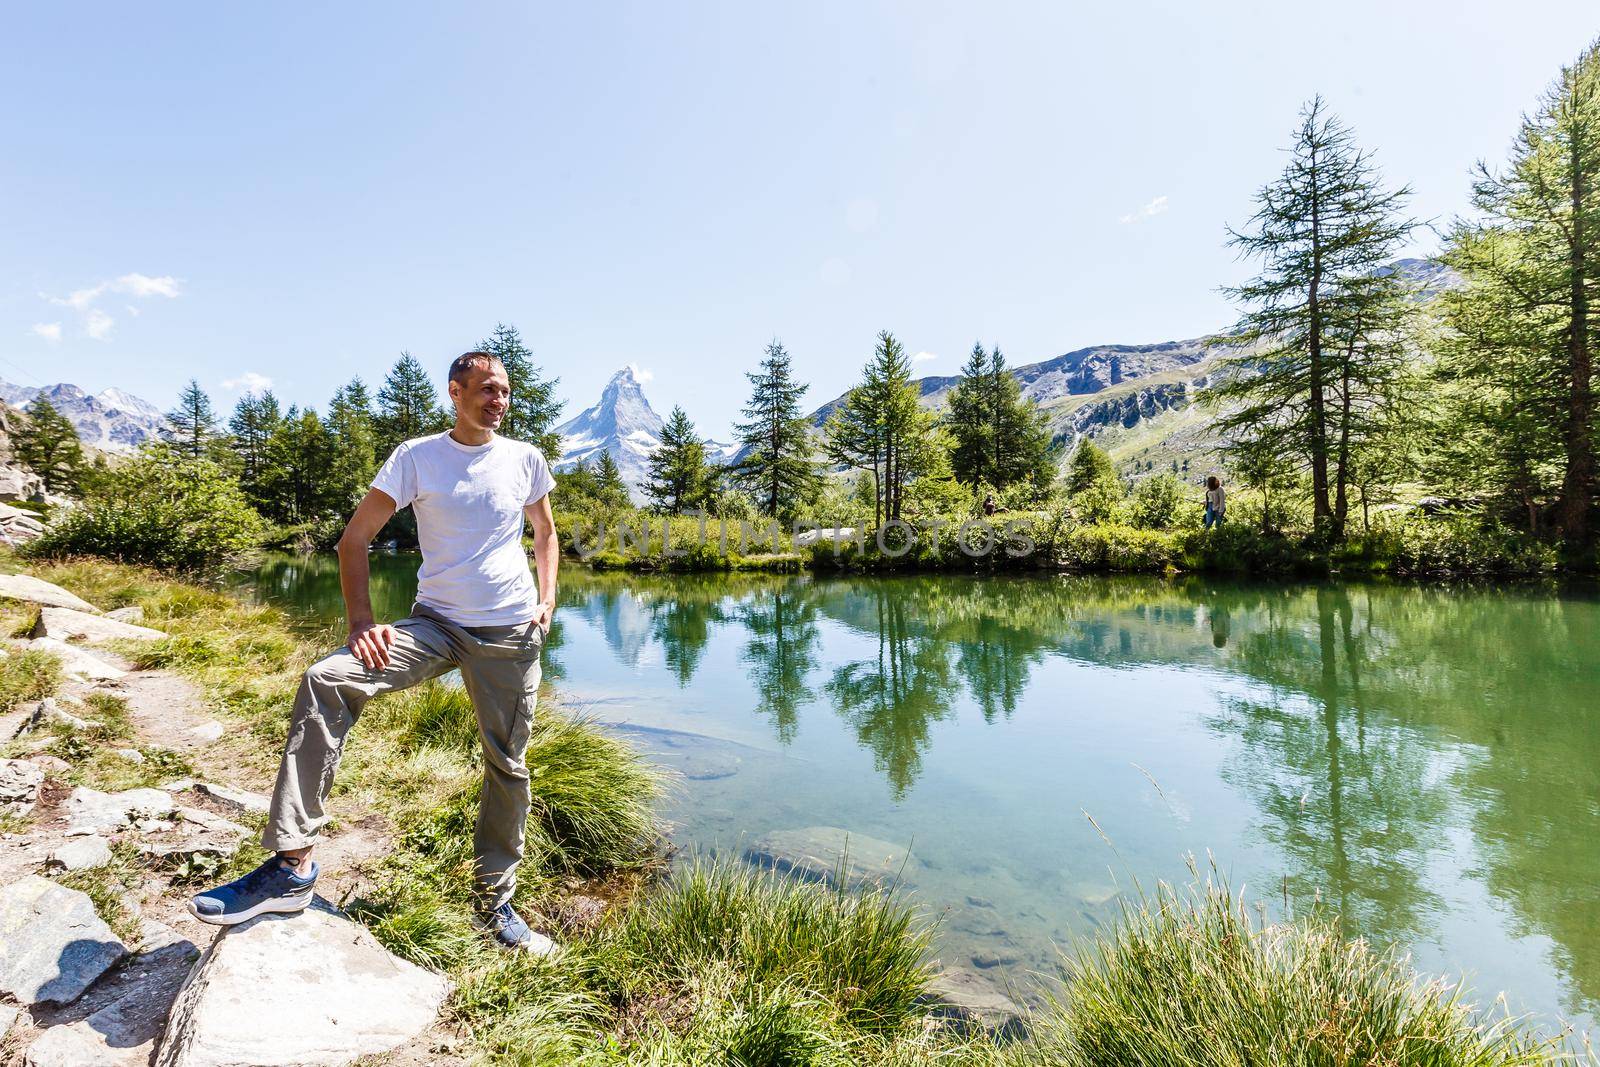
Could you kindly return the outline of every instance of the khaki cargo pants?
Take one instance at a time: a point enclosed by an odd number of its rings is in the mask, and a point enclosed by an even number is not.
[[[484,782],[474,841],[476,878],[486,904],[496,907],[512,898],[530,805],[529,774],[524,762],[541,675],[540,657],[546,635],[538,624],[463,628],[418,603],[409,617],[393,624],[396,632],[387,668],[369,669],[344,647],[308,667],[299,689],[262,843],[267,850],[283,851],[312,846],[328,819],[324,806],[336,772],[344,740],[368,700],[380,694],[405,689],[458,668],[476,713],[484,759]]]

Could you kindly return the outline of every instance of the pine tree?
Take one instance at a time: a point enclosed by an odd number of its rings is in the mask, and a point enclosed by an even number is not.
[[[329,477],[336,448],[332,434],[314,409],[291,406],[267,446],[268,465],[267,496],[272,510],[268,516],[283,522],[300,523],[312,522],[335,513],[329,494],[330,482]]]
[[[1557,527],[1572,551],[1580,553],[1594,540],[1593,515],[1597,482],[1593,371],[1594,349],[1600,334],[1600,42],[1595,42],[1557,77],[1534,114],[1523,119],[1507,168],[1499,174],[1480,164],[1474,188],[1474,204],[1485,220],[1458,224],[1450,239],[1446,258],[1469,282],[1465,290],[1446,297],[1447,319],[1452,335],[1445,343],[1444,375],[1455,384],[1456,420],[1445,430],[1450,439],[1462,430],[1478,433],[1482,455],[1464,457],[1494,481],[1484,489],[1520,498],[1530,529],[1537,529],[1542,497],[1554,494]]]
[[[452,418],[441,409],[434,386],[423,366],[407,352],[403,352],[386,377],[378,396],[374,426],[376,437],[375,456],[385,458],[404,441],[447,429]]]
[[[1397,273],[1381,269],[1415,224],[1399,215],[1409,189],[1384,190],[1369,156],[1355,146],[1352,133],[1316,97],[1303,110],[1289,162],[1280,178],[1260,190],[1250,232],[1230,231],[1231,244],[1263,262],[1260,275],[1228,293],[1245,305],[1238,329],[1226,342],[1239,350],[1220,385],[1207,392],[1211,401],[1224,407],[1217,427],[1225,435],[1276,439],[1279,452],[1299,456],[1311,472],[1314,522],[1334,539],[1342,536],[1346,517],[1353,450],[1360,447],[1363,421],[1388,402],[1386,388],[1395,371],[1397,348],[1409,309],[1405,282]]]
[[[793,379],[790,356],[776,339],[768,345],[758,372],[745,374],[752,386],[751,400],[742,410],[747,421],[736,425],[736,434],[749,453],[733,469],[734,480],[754,496],[763,514],[791,517],[801,506],[815,497],[821,477],[813,460],[809,423],[799,403],[809,386]]]
[[[210,399],[195,379],[191,379],[179,396],[178,406],[166,414],[169,426],[163,430],[163,438],[169,441],[186,457],[196,459],[205,457],[209,451],[208,446],[217,435],[216,422]]]
[[[330,402],[326,425],[332,449],[326,474],[325,498],[336,514],[346,514],[355,508],[369,487],[376,469],[376,437],[374,418],[365,384],[357,377],[336,392]]]
[[[283,420],[278,400],[270,390],[260,394],[245,394],[237,403],[228,425],[230,438],[229,443],[237,458],[238,480],[247,499],[261,514],[270,514],[273,510],[266,498],[266,485],[269,480],[267,468],[269,443]]]
[[[1007,367],[999,347],[986,354],[981,343],[976,343],[962,371],[962,379],[951,392],[946,420],[954,442],[950,460],[956,479],[970,486],[985,482],[1001,490],[1024,480],[1047,486],[1055,471],[1050,458],[1050,436],[1044,418],[1035,405],[1022,397],[1020,384]]]
[[[12,435],[12,448],[16,459],[41,478],[48,491],[55,493],[75,493],[80,487],[86,464],[84,451],[76,428],[42,393],[27,405],[25,420],[21,420]]]
[[[920,408],[918,390],[911,380],[910,363],[901,344],[888,331],[882,331],[862,379],[830,417],[824,431],[824,448],[832,461],[872,473],[875,489],[875,524],[900,519],[905,487],[919,475],[940,469],[946,461],[930,415]]]
[[[595,494],[602,504],[614,507],[626,507],[630,502],[629,489],[614,459],[608,450],[602,449],[594,470],[595,484]]]
[[[505,368],[510,386],[510,403],[499,430],[501,434],[534,444],[548,457],[560,456],[560,438],[553,430],[564,403],[554,397],[558,378],[543,379],[517,329],[503,323],[497,324],[490,336],[479,344],[479,348],[498,357]]]
[[[660,445],[650,456],[647,481],[642,490],[659,510],[668,514],[679,514],[688,509],[703,507],[708,503],[713,487],[711,475],[707,467],[705,446],[681,406],[674,406],[663,428]]]
[[[1079,520],[1094,523],[1105,523],[1115,521],[1119,512],[1119,505],[1125,495],[1125,488],[1109,455],[1087,438],[1083,438],[1074,451],[1068,465],[1066,483],[1073,509]]]

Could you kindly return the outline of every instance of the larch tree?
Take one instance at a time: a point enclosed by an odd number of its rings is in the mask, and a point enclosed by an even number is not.
[[[402,352],[379,390],[374,424],[377,437],[376,454],[380,460],[385,458],[400,444],[410,439],[441,431],[451,426],[452,416],[441,408],[435,387],[421,363],[407,352]]]
[[[1370,156],[1356,147],[1351,131],[1317,97],[1305,106],[1284,172],[1257,193],[1257,209],[1246,231],[1230,230],[1231,244],[1262,265],[1258,276],[1227,292],[1244,306],[1238,326],[1222,343],[1236,350],[1219,385],[1207,390],[1208,399],[1222,409],[1216,425],[1223,435],[1274,439],[1280,452],[1299,456],[1310,471],[1314,523],[1332,538],[1342,537],[1347,512],[1352,450],[1361,446],[1362,423],[1386,402],[1386,386],[1396,367],[1395,354],[1411,308],[1404,277],[1384,268],[1415,224],[1401,214],[1409,189],[1384,189]]]
[[[1481,218],[1457,224],[1449,240],[1446,261],[1466,278],[1466,288],[1448,298],[1446,320],[1453,333],[1446,347],[1445,371],[1460,387],[1458,412],[1462,424],[1483,432],[1492,443],[1482,460],[1486,469],[1499,471],[1513,494],[1522,498],[1530,528],[1537,529],[1542,497],[1553,492],[1556,528],[1577,553],[1593,544],[1597,464],[1593,367],[1596,339],[1600,337],[1600,41],[1596,41],[1558,75],[1534,113],[1524,118],[1503,171],[1479,164],[1473,202]]]
[[[12,435],[12,447],[15,457],[42,480],[47,490],[54,493],[77,492],[86,467],[85,453],[78,433],[72,422],[41,394],[33,399],[26,407],[26,419],[21,421]]]
[[[916,477],[943,465],[944,456],[936,453],[933,418],[919,405],[919,392],[911,378],[911,365],[902,345],[887,331],[882,331],[861,380],[829,418],[824,434],[824,448],[831,461],[872,473],[875,487],[875,523],[900,519],[905,489]]]
[[[216,419],[210,399],[196,379],[191,379],[181,392],[177,406],[165,415],[169,425],[163,432],[164,439],[168,441],[183,455],[192,459],[204,458],[210,451],[209,447],[217,435]]]
[[[1026,480],[1047,486],[1055,474],[1050,457],[1050,433],[1036,406],[1022,396],[1020,383],[1010,371],[998,346],[988,352],[977,342],[963,367],[961,380],[951,391],[946,419],[953,441],[950,464],[957,480],[970,485],[986,482],[1000,490]]]
[[[269,390],[258,394],[249,392],[240,398],[229,421],[229,443],[237,459],[235,466],[241,489],[252,506],[264,514],[272,512],[267,497],[267,485],[271,480],[268,470],[268,446],[282,421],[282,415],[277,397]]]

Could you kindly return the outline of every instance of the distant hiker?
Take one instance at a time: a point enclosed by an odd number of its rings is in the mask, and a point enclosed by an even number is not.
[[[1204,527],[1208,529],[1223,522],[1226,507],[1225,494],[1220,480],[1216,475],[1207,477],[1205,497]]]
[[[986,494],[982,504],[982,509],[985,516],[993,515],[998,508],[992,494]]]
[[[298,692],[261,844],[276,854],[244,877],[191,898],[190,911],[204,923],[233,926],[263,912],[295,913],[309,906],[319,869],[309,856],[329,818],[325,806],[346,736],[370,697],[411,687],[457,668],[476,712],[484,760],[482,792],[473,844],[480,925],[508,950],[548,951],[550,942],[533,934],[511,905],[531,802],[526,754],[541,676],[540,660],[554,610],[559,556],[548,494],[554,483],[545,456],[535,446],[495,434],[511,402],[507,372],[498,357],[474,350],[453,360],[447,388],[456,413],[452,430],[405,441],[387,458],[339,540],[340,575],[348,622],[348,643],[305,670]],[[368,546],[397,509],[413,505],[423,560],[411,615],[392,624],[376,621],[369,598]],[[522,543],[525,519],[533,526],[538,579],[535,583]]]

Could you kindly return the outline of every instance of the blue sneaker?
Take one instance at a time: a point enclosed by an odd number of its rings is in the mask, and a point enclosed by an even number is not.
[[[275,855],[254,870],[231,882],[193,897],[188,906],[191,914],[203,922],[216,925],[235,925],[263,913],[296,913],[305,909],[311,902],[318,871],[316,863],[312,862],[309,874],[303,876],[284,866]]]
[[[551,939],[532,930],[507,901],[494,910],[480,914],[479,923],[484,930],[493,934],[498,944],[512,951],[526,952],[534,955],[545,956],[554,953],[557,947]]]

